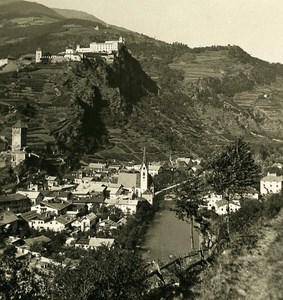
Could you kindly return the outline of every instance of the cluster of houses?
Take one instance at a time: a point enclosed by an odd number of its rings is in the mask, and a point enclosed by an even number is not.
[[[151,178],[157,174],[162,167],[160,163],[147,163],[146,153],[144,148],[143,160],[141,165],[132,164],[124,165],[116,163],[94,162],[87,164],[82,162],[81,168],[59,178],[55,176],[45,175],[44,183],[34,184],[28,182],[25,189],[18,189],[16,193],[0,195],[0,232],[7,232],[11,226],[17,226],[23,222],[33,229],[40,231],[64,232],[71,236],[78,231],[85,232],[91,230],[96,236],[78,240],[73,239],[71,245],[86,249],[92,249],[103,244],[112,245],[114,241],[113,234],[127,223],[127,217],[136,213],[139,205],[144,201],[152,206],[154,198],[154,189]],[[12,128],[12,151],[24,152],[23,147],[26,143],[26,125],[20,121]],[[26,254],[31,248],[21,241],[21,245],[17,245],[20,253]],[[118,208],[119,214],[119,219],[112,216]],[[107,214],[100,213],[100,208],[106,208]]]
[[[253,188],[250,188],[245,194],[240,197],[240,195],[236,195],[233,200],[229,204],[229,211],[234,212],[241,208],[240,201],[241,197],[245,199],[254,199],[258,200],[260,195],[264,196],[271,194],[278,194],[282,193],[283,181],[283,176],[279,176],[275,173],[267,173],[267,176],[263,177],[260,181],[260,192]],[[205,197],[207,204],[208,209],[213,209],[216,213],[220,215],[227,214],[228,208],[228,204],[226,200],[220,195],[212,193]],[[272,166],[274,168],[282,169],[283,167],[281,163],[277,163]]]
[[[67,61],[71,61],[78,62],[83,60],[85,54],[98,54],[104,56],[107,61],[112,59],[113,61],[115,55],[118,55],[119,51],[125,44],[125,40],[122,36],[118,39],[120,40],[106,41],[103,43],[94,42],[90,43],[89,47],[81,47],[78,44],[76,47],[68,46],[64,51],[57,54],[52,54],[46,53],[44,54],[41,48],[36,49],[35,62],[39,63],[43,61],[48,61],[52,63],[61,63]]]

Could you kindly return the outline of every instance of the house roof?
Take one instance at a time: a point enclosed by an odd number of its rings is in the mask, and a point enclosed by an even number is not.
[[[245,194],[255,194],[259,193],[256,189],[252,187],[248,187],[246,191],[245,190]]]
[[[41,193],[42,192],[34,191],[25,191],[21,190],[19,191],[18,192],[18,193],[24,195],[29,198],[32,199],[36,199]]]
[[[20,217],[27,221],[28,222],[32,220],[38,219],[41,220],[47,220],[49,217],[39,214],[35,211],[30,211],[20,214]]]
[[[5,225],[10,224],[18,220],[19,220],[17,216],[12,212],[8,211],[10,212],[4,212],[0,213],[0,226],[1,226]]]
[[[46,180],[53,181],[55,181],[57,178],[57,176],[48,176],[50,175],[46,176]]]
[[[125,217],[123,217],[116,223],[124,225],[127,224],[127,218]]]
[[[89,198],[87,197],[83,197],[78,199],[74,199],[73,202],[74,203],[78,204],[83,203],[104,203],[104,197],[100,196],[94,196]]]
[[[29,200],[29,198],[24,195],[17,193],[15,194],[10,194],[4,195],[0,195],[0,202],[14,201]]]
[[[119,185],[123,185],[125,187],[130,187],[128,188],[135,187],[140,187],[140,173],[131,173],[121,172],[118,176],[118,183]]]
[[[281,176],[276,176],[271,175],[267,176],[261,179],[261,181],[277,182],[281,182],[283,181],[283,177]]]
[[[71,192],[69,191],[53,190],[45,190],[41,191],[41,192],[44,197],[48,197],[55,198],[55,197],[68,198],[70,196]]]
[[[154,194],[148,189],[146,189],[143,193],[143,195],[148,195],[146,194],[151,195]]]
[[[112,220],[108,219],[105,219],[101,221],[97,224],[98,226],[102,223],[104,223],[111,226],[119,227],[119,224],[116,222]]]
[[[215,203],[215,204],[218,208],[224,206],[228,205],[228,202],[227,200],[223,199],[224,200],[220,200]],[[232,205],[240,207],[240,205],[232,201],[229,203],[229,205]]]
[[[26,123],[19,119],[13,126],[13,128],[28,128],[28,125]]]
[[[89,242],[89,246],[94,247],[94,248],[99,247],[103,245],[109,246],[110,247],[114,243],[114,239],[99,238],[93,237],[91,238],[90,238]]]
[[[66,225],[71,223],[75,220],[73,219],[68,219],[63,216],[58,216],[55,220],[60,223],[64,225]]]
[[[46,206],[56,210],[62,210],[66,208],[72,204],[68,203],[58,203],[54,202],[56,203],[41,202],[40,205]]]
[[[86,218],[87,218],[91,221],[96,219],[97,217],[97,215],[96,215],[92,212],[90,213],[87,215],[86,214]]]
[[[126,205],[131,206],[129,205],[136,206],[137,206],[139,201],[140,200],[136,200],[122,199],[106,199],[105,202],[106,204],[113,205]]]
[[[36,243],[47,243],[51,242],[51,239],[43,235],[40,236],[32,238],[29,238],[25,240],[25,243],[29,246],[31,246],[35,244]]]

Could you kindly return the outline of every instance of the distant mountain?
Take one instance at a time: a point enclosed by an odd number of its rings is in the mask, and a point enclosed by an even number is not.
[[[274,147],[281,148],[283,143],[283,66],[279,64],[272,64],[253,57],[237,46],[218,46],[194,48],[178,43],[169,44],[131,31],[110,25],[85,13],[64,11],[64,16],[53,10],[43,6],[22,1],[0,7],[0,47],[1,59],[11,55],[18,58],[25,53],[35,53],[36,47],[41,47],[44,52],[57,53],[64,50],[66,46],[79,44],[86,46],[95,41],[116,40],[122,35],[127,41],[123,60],[116,59],[111,67],[93,60],[74,66],[69,70],[67,66],[37,66],[23,69],[18,74],[2,75],[0,69],[0,113],[8,110],[9,103],[18,108],[18,114],[10,116],[13,120],[21,115],[31,120],[31,140],[36,144],[39,140],[55,143],[61,148],[66,143],[75,145],[77,136],[88,141],[87,136],[101,131],[100,137],[94,136],[88,147],[89,152],[98,151],[102,157],[111,157],[136,159],[142,146],[146,145],[153,158],[175,152],[190,155],[210,153],[212,147],[223,144],[242,134],[259,149],[261,159]],[[86,113],[85,104],[79,101],[80,97],[88,98],[87,106],[91,107],[93,100],[99,112],[99,124],[92,122],[92,117]],[[0,135],[5,135],[11,123],[2,120]],[[31,118],[26,99],[32,99],[30,105],[36,108]],[[78,133],[72,124],[79,124],[81,129]],[[144,72],[149,76],[151,81],[145,79]],[[158,90],[151,86],[153,81]],[[109,112],[109,103],[113,112]],[[20,7],[24,11],[21,16]],[[81,137],[85,131],[86,137]]]
[[[10,19],[22,17],[37,17],[44,16],[60,20],[65,18],[63,16],[57,13],[53,10],[43,5],[34,2],[20,1],[8,1],[8,3],[3,5],[2,6],[0,12],[0,20],[6,19]]]
[[[130,30],[114,25],[107,24],[107,23],[101,20],[93,15],[89,14],[85,12],[81,11],[66,9],[52,8],[54,11],[68,19],[77,19],[90,21],[94,22],[99,23],[107,27],[111,27],[121,31],[122,32],[129,32]]]
[[[103,21],[99,19],[92,15],[82,11],[73,10],[69,9],[65,9],[53,8],[51,9],[53,10],[64,17],[70,19],[78,19],[91,21],[100,23],[106,26],[107,24]]]
[[[19,0],[0,0],[0,6],[3,5],[9,4],[15,2],[19,2]]]

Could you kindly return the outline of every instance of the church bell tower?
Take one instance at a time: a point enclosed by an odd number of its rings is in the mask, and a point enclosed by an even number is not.
[[[143,161],[140,172],[141,180],[140,189],[141,187],[141,193],[142,193],[148,189],[148,166],[146,156],[146,151],[144,147],[143,160]]]

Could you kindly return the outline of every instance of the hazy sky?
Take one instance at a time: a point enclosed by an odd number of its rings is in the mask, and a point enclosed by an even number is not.
[[[107,23],[116,25],[169,42],[177,41],[188,44],[191,47],[213,45],[238,45],[252,55],[273,62],[283,62],[283,0],[78,0],[36,0],[36,2],[52,7],[74,9],[84,11],[94,15]]]

